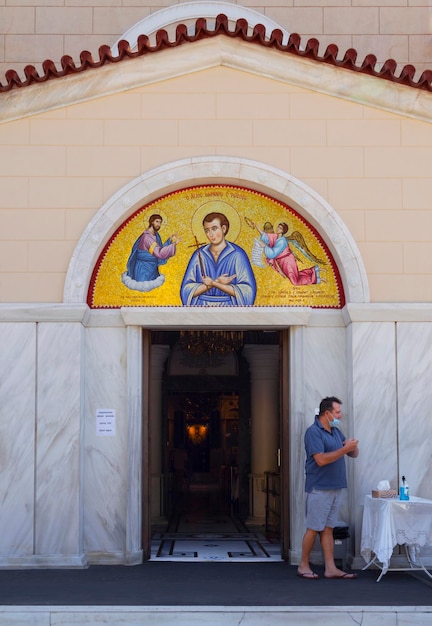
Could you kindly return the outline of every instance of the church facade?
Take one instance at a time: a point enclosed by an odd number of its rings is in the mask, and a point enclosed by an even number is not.
[[[41,70],[8,71],[0,89],[1,286],[0,325],[1,348],[2,520],[0,567],[84,567],[90,564],[137,564],[148,558],[152,520],[163,517],[167,463],[164,457],[167,376],[204,375],[202,367],[187,369],[168,340],[171,333],[204,332],[250,333],[242,352],[248,368],[250,441],[248,516],[257,523],[265,520],[264,480],[267,472],[281,472],[282,556],[294,563],[299,561],[304,524],[304,434],[322,397],[334,394],[343,400],[345,434],[359,439],[360,457],[347,460],[349,483],[342,514],[351,531],[352,566],[361,567],[360,540],[363,499],[384,478],[396,489],[401,473],[408,476],[412,494],[431,499],[428,407],[432,403],[429,374],[432,364],[432,206],[432,71],[359,60],[351,49],[343,56],[330,44],[323,53],[314,40],[304,42],[270,20],[238,5],[220,12],[221,3],[195,3],[194,10],[154,13],[111,47],[100,49],[99,60],[83,53],[79,63],[63,55],[61,65],[46,61]],[[217,274],[211,271],[212,226],[225,238],[235,260]],[[278,332],[277,346],[254,341],[254,333]],[[227,359],[221,373],[232,372]]]

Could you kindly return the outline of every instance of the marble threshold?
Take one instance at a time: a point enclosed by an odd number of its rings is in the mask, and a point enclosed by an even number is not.
[[[185,562],[189,561],[260,562],[282,561],[280,547],[280,543],[271,543],[263,533],[213,533],[188,533],[184,535],[164,533],[152,538],[151,555],[150,560],[157,561],[181,561]]]

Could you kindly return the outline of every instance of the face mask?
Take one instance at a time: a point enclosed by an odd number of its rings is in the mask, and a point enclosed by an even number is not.
[[[338,426],[340,424],[340,420],[337,418],[333,418],[333,420],[328,422],[330,427],[332,428]]]

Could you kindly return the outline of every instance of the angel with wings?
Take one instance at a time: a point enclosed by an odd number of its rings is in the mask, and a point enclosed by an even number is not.
[[[245,218],[246,223],[260,233],[260,238],[256,241],[264,254],[266,264],[270,265],[274,269],[282,276],[289,279],[293,285],[309,285],[321,283],[322,281],[319,265],[327,265],[326,261],[315,256],[309,249],[302,234],[298,231],[294,231],[288,236],[288,225],[284,222],[279,223],[276,228],[276,232],[266,224],[267,227],[263,230],[249,218]],[[292,248],[299,252],[306,258],[314,263],[314,265],[305,269],[299,270],[297,263],[299,257],[294,254]]]

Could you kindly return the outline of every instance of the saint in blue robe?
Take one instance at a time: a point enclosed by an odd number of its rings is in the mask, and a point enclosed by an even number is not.
[[[122,282],[130,289],[145,292],[150,291],[162,285],[166,277],[158,271],[159,266],[167,263],[168,258],[172,257],[176,251],[176,244],[172,243],[170,238],[163,244],[158,232],[154,233],[147,230],[135,241],[127,263],[127,271],[122,274]]]
[[[223,274],[229,276],[236,275],[230,285],[234,288],[235,295],[231,296],[216,287],[213,287],[201,295],[193,297],[197,287],[203,284],[198,252],[194,252],[189,262],[183,278],[180,294],[183,305],[192,306],[253,306],[256,295],[256,283],[249,259],[245,251],[236,244],[226,241],[226,246],[221,253],[217,261],[215,261],[210,251],[210,243],[199,250],[204,269],[205,275],[215,280]]]

